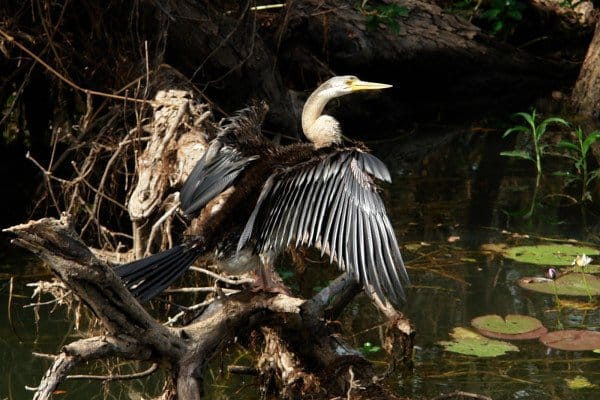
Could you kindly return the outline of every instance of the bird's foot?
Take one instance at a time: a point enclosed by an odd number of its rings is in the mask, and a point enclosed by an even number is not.
[[[254,282],[250,285],[250,290],[255,293],[262,291],[269,293],[273,293],[284,294],[289,296],[293,295],[292,294],[291,290],[284,284],[279,275],[272,271],[267,268],[259,268],[259,271],[255,272],[256,277]]]

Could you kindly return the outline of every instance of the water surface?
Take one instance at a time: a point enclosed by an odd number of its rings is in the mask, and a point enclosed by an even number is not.
[[[600,399],[599,389],[571,390],[564,381],[581,375],[600,388],[600,355],[592,352],[569,352],[550,350],[536,341],[518,342],[519,352],[492,359],[482,359],[445,352],[437,343],[446,340],[454,327],[469,327],[472,318],[485,314],[526,314],[539,318],[549,330],[555,330],[561,323],[565,327],[600,330],[600,315],[597,309],[579,310],[563,308],[559,313],[554,296],[526,292],[515,284],[521,276],[543,276],[543,267],[521,264],[481,252],[480,245],[487,243],[532,243],[542,237],[593,240],[591,218],[578,207],[552,200],[552,194],[566,190],[561,182],[546,178],[533,219],[526,220],[510,213],[527,208],[531,204],[534,181],[532,165],[509,162],[498,155],[505,145],[498,133],[485,134],[458,131],[452,134],[415,133],[392,141],[374,143],[375,152],[387,161],[394,176],[393,184],[385,188],[384,194],[402,247],[413,285],[408,291],[409,300],[403,309],[417,329],[413,369],[388,378],[388,382],[401,394],[414,398],[429,397],[458,390],[488,395],[495,399]],[[29,303],[32,290],[24,284],[43,278],[46,271],[34,259],[17,253],[2,259],[0,295],[1,363],[0,399],[18,400],[32,398],[23,387],[36,385],[51,361],[33,356],[31,352],[56,353],[61,346],[79,338],[73,320],[62,306],[45,306],[37,316],[32,308],[22,308]],[[83,380],[66,382],[57,398],[68,399],[93,398],[140,398],[141,394],[152,395],[160,392],[157,381],[150,379],[123,384],[113,383],[107,385]],[[382,318],[362,295],[340,317],[350,342],[360,348],[367,342],[380,346]],[[252,377],[222,377],[218,360],[211,368],[206,379],[207,398],[260,398]],[[309,294],[312,285],[323,285],[336,274],[334,269],[313,271],[314,282],[292,282]],[[227,360],[246,361],[243,349],[232,346]],[[369,354],[376,366],[385,371],[385,356],[379,352]],[[8,306],[9,277],[14,277],[12,305]],[[134,367],[140,371],[148,366],[140,364]]]

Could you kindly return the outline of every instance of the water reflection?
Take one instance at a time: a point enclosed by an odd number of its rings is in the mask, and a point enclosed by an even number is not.
[[[456,135],[453,142],[438,151],[428,150],[397,169],[401,172],[390,191],[390,201],[393,206],[393,218],[404,240],[413,286],[406,311],[418,329],[414,371],[409,375],[399,378],[397,386],[400,393],[409,396],[435,396],[440,393],[461,390],[485,394],[496,399],[575,399],[594,398],[598,394],[593,389],[569,390],[564,380],[580,374],[600,387],[600,357],[591,352],[570,352],[550,351],[536,341],[517,342],[521,352],[493,359],[483,359],[444,352],[436,343],[447,338],[453,327],[469,327],[472,318],[486,314],[525,314],[537,317],[552,331],[561,323],[582,329],[600,329],[600,316],[597,309],[584,311],[569,309],[559,313],[553,297],[524,291],[517,286],[518,279],[524,276],[544,275],[543,267],[525,265],[480,253],[480,245],[486,243],[503,243],[513,238],[502,230],[534,232],[538,235],[587,239],[578,209],[565,210],[561,204],[535,204],[544,194],[565,192],[564,181],[547,179],[538,198],[534,198],[535,176],[531,171],[519,169],[498,155],[504,145],[497,134],[484,136],[468,133]],[[533,203],[537,212],[527,221],[509,211],[528,209]],[[457,242],[448,243],[449,237],[461,237]],[[425,241],[427,246],[410,246]]]

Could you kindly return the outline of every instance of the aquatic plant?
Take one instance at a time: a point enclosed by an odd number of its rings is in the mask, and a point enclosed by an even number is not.
[[[504,341],[487,338],[469,329],[461,327],[455,327],[450,335],[453,339],[449,341],[441,341],[437,343],[444,347],[446,351],[479,357],[495,357],[503,355],[510,351],[519,351],[519,347]]]
[[[577,266],[581,268],[581,274],[588,297],[589,301],[592,302],[592,295],[590,291],[586,276],[584,269],[585,267],[591,263],[592,259],[592,258],[587,256],[584,254],[581,256],[578,255],[572,263],[572,265]]]
[[[583,130],[579,127],[574,131],[576,138],[576,144],[570,141],[564,140],[559,143],[559,147],[567,150],[567,153],[563,155],[573,161],[576,173],[566,172],[562,171],[557,174],[569,178],[573,181],[581,181],[581,191],[580,202],[592,200],[590,189],[591,183],[596,179],[600,178],[600,169],[589,171],[587,162],[588,154],[593,143],[600,140],[600,131],[595,131],[584,137]]]
[[[542,172],[541,158],[544,153],[547,146],[541,142],[542,137],[550,124],[560,124],[566,126],[570,126],[567,121],[558,117],[552,117],[544,119],[540,124],[536,122],[537,115],[535,109],[530,114],[523,112],[516,113],[515,115],[520,117],[528,124],[524,125],[518,125],[508,129],[504,132],[503,137],[506,137],[514,132],[521,132],[530,136],[533,144],[533,152],[525,150],[520,150],[504,151],[500,153],[503,156],[528,160],[534,163],[536,167],[536,187],[538,186]]]
[[[557,296],[578,296],[583,297],[596,296],[600,296],[600,278],[594,275],[588,274],[583,275],[578,273],[566,273],[553,280],[540,277],[526,277],[520,278],[517,282],[519,286],[525,289],[540,293],[544,293]]]
[[[510,314],[505,317],[495,315],[485,315],[474,318],[470,324],[481,334],[487,337],[496,339],[515,340],[521,340],[536,339],[548,332],[546,328],[543,326],[541,321],[536,318],[526,315]]]
[[[528,219],[532,217],[536,207],[538,191],[542,174],[542,167],[541,162],[542,156],[545,152],[547,145],[542,142],[542,138],[550,124],[560,124],[566,126],[570,126],[567,121],[558,117],[552,117],[544,119],[540,124],[536,122],[537,115],[535,109],[530,114],[523,112],[516,113],[514,116],[520,117],[527,123],[524,125],[518,125],[508,129],[504,132],[503,137],[506,137],[514,132],[520,132],[530,136],[533,146],[532,150],[515,149],[510,151],[504,151],[500,153],[503,156],[528,160],[532,162],[536,167],[536,181],[529,209],[521,211],[517,213],[509,213],[514,215],[518,215]]]
[[[545,244],[515,246],[503,249],[501,254],[505,257],[516,261],[522,263],[553,266],[561,266],[574,265],[573,261],[579,254],[600,255],[600,251],[598,248],[579,244],[549,243]]]
[[[556,283],[556,279],[558,278],[558,271],[554,268],[549,268],[546,274],[547,279],[549,279],[552,281],[552,285],[554,293],[556,305],[559,314],[560,316],[562,305],[561,301],[559,297],[558,290]],[[557,325],[559,329],[563,329],[563,325],[558,316],[557,317]]]
[[[600,332],[585,330],[568,329],[550,332],[539,338],[540,342],[548,347],[560,350],[573,351],[590,351],[600,348]]]

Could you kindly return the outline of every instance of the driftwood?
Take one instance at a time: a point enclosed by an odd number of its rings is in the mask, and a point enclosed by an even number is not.
[[[71,227],[67,215],[58,220],[47,218],[6,229],[16,235],[14,243],[28,249],[47,262],[53,272],[97,317],[106,333],[101,336],[78,340],[63,347],[44,376],[34,396],[36,400],[47,399],[73,369],[84,362],[115,357],[152,362],[168,370],[172,384],[167,384],[162,398],[199,399],[202,388],[202,375],[207,363],[231,341],[248,342],[252,332],[258,330],[265,340],[256,370],[261,382],[277,391],[283,398],[295,398],[309,394],[316,398],[338,396],[357,398],[398,398],[381,384],[372,367],[362,354],[348,345],[326,322],[326,318],[334,318],[357,291],[357,284],[345,275],[341,276],[311,299],[306,300],[281,294],[255,293],[243,291],[213,301],[187,324],[179,327],[167,327],[155,320],[131,295],[106,263],[97,259],[81,241]],[[388,325],[388,349],[403,358],[411,354],[413,331],[400,314],[395,312]]]
[[[161,225],[150,218],[155,216],[162,207],[164,218],[170,218],[178,203],[175,195],[168,196],[169,190],[181,186],[207,147],[207,143],[214,135],[216,129],[212,120],[212,111],[207,104],[195,100],[190,90],[171,89],[158,91],[154,99],[152,121],[142,128],[151,135],[143,151],[136,158],[136,185],[128,200],[128,212],[133,225],[134,258],[140,258],[148,254]],[[163,244],[171,237],[168,229],[162,229]]]

